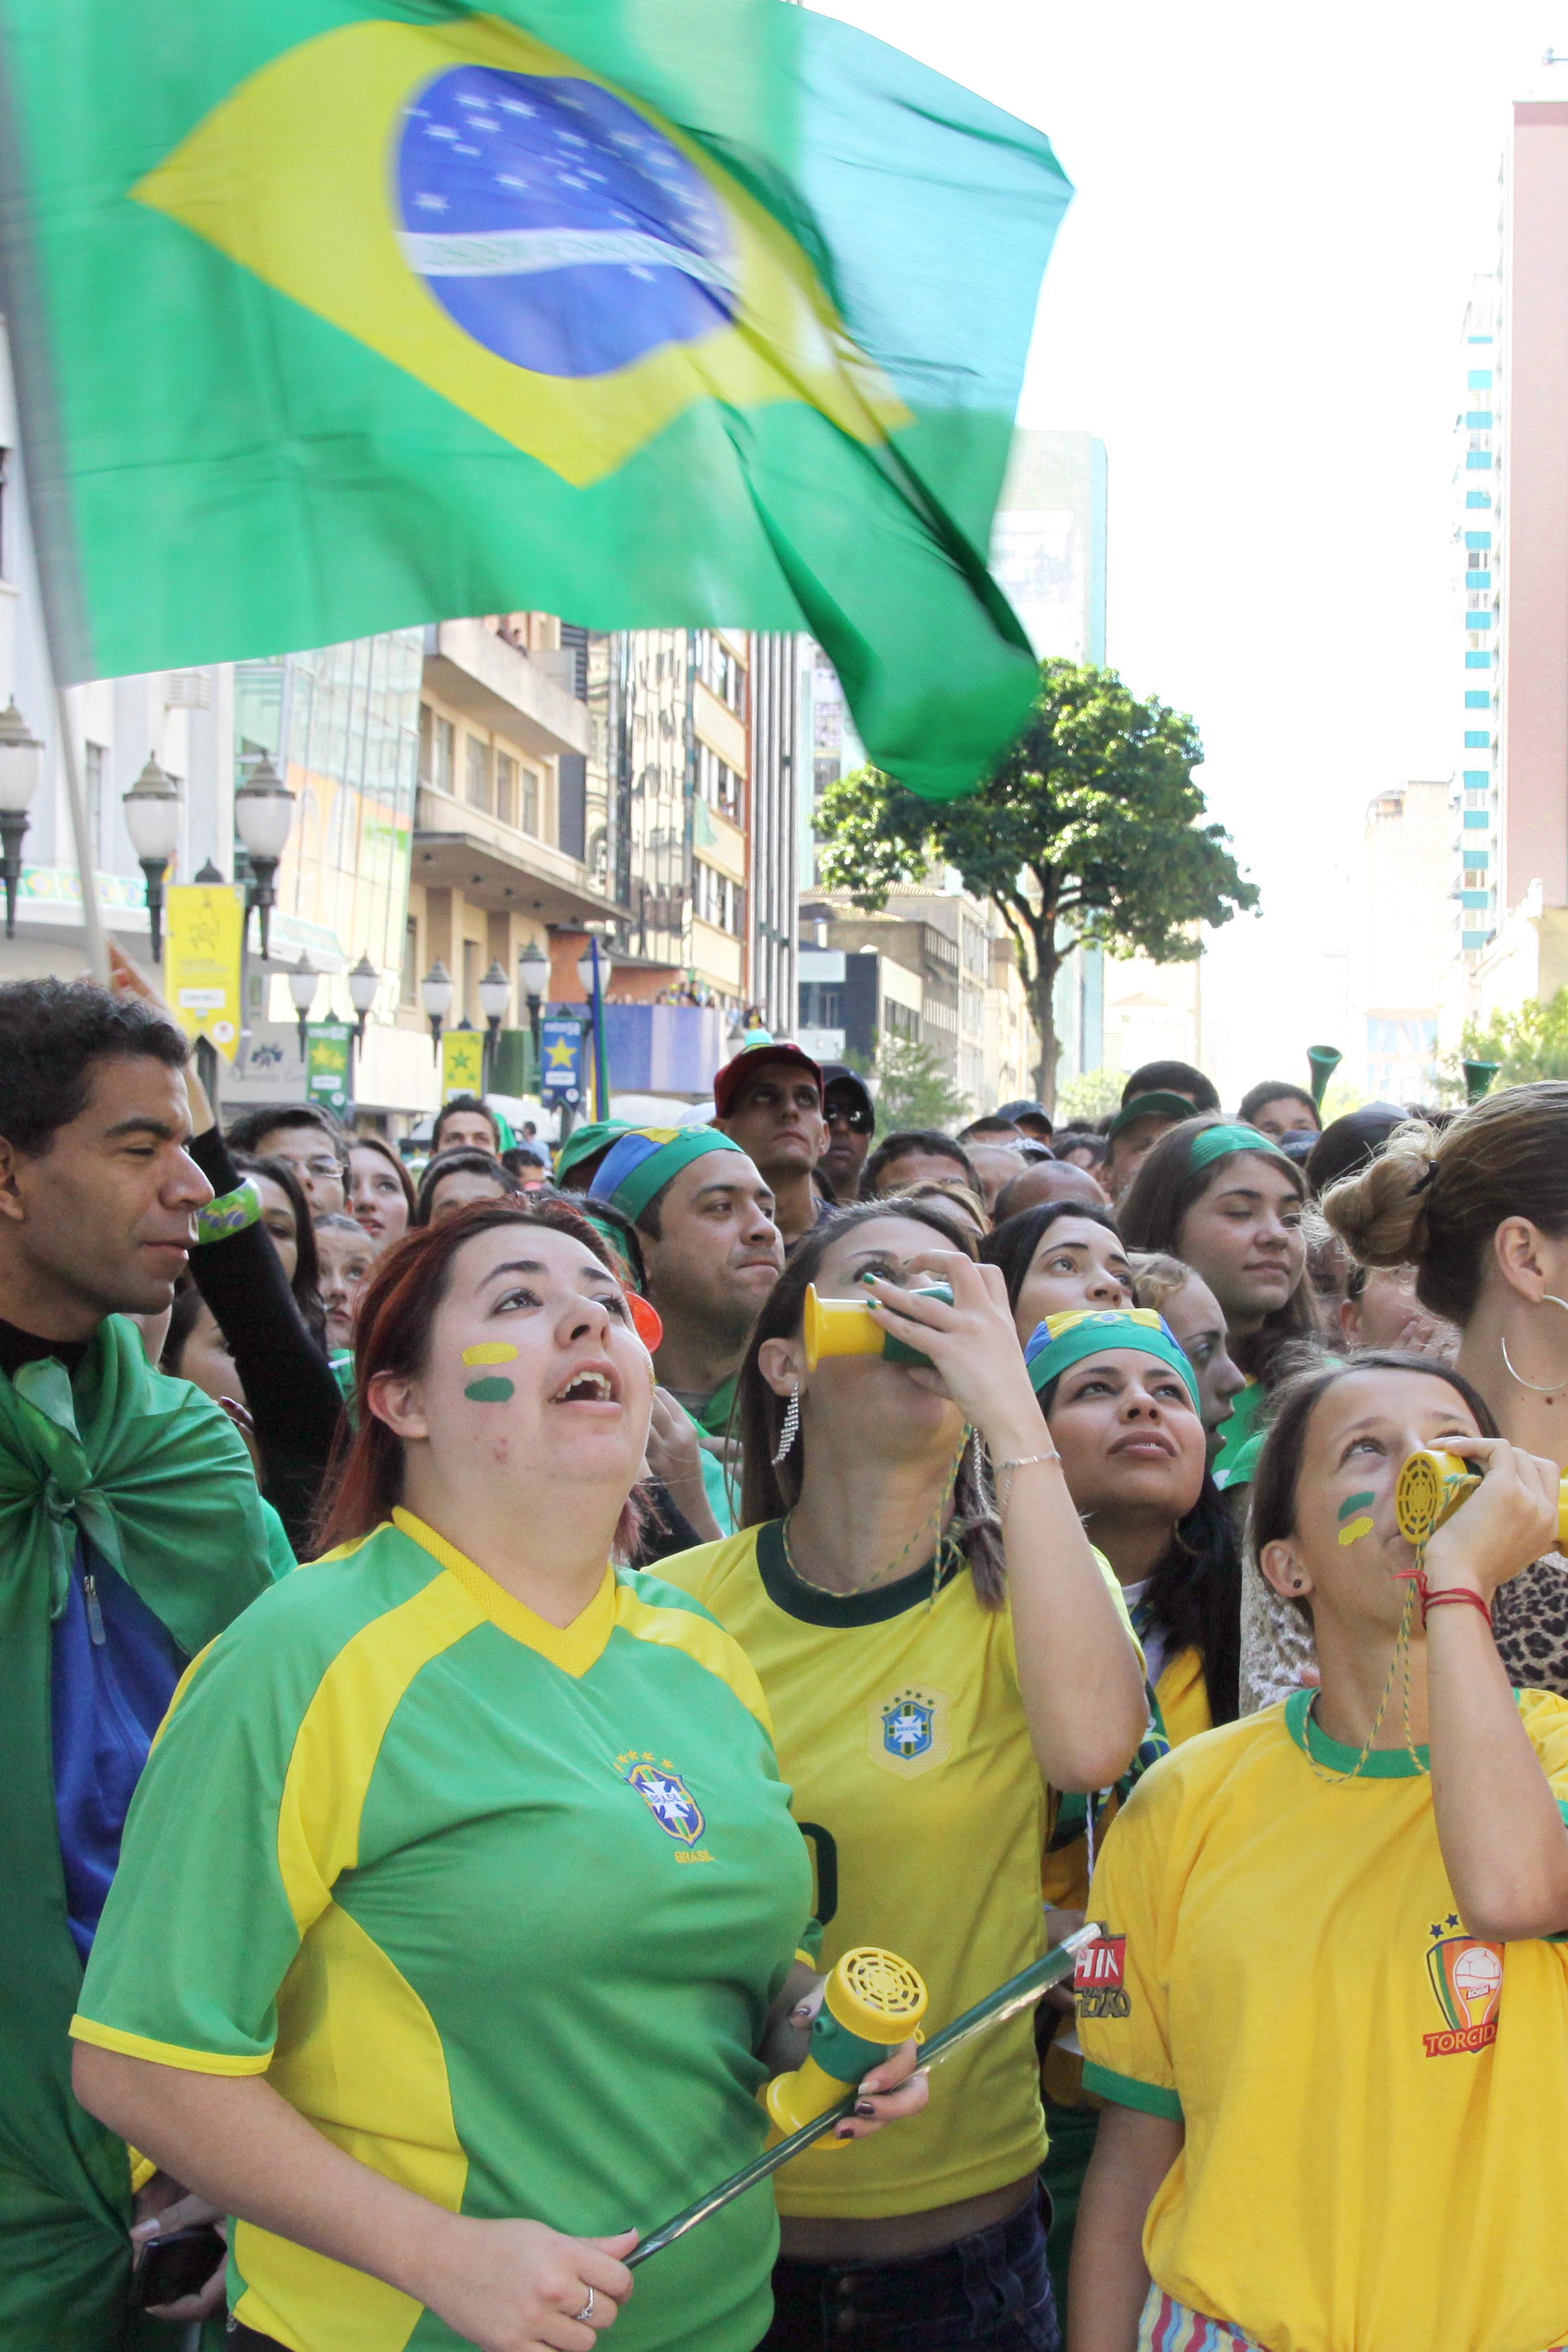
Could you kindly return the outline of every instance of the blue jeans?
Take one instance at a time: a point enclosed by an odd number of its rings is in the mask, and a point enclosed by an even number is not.
[[[874,2264],[829,2263],[781,2260],[773,2271],[775,2315],[757,2352],[961,2352],[961,2347],[983,2347],[983,2352],[1058,2352],[1060,2337],[1047,2256],[1047,2218],[1043,2195],[1002,2223],[929,2254]]]

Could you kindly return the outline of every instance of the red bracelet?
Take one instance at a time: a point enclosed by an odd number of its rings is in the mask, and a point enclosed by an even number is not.
[[[1422,1609],[1422,1622],[1426,1624],[1430,1608],[1443,1605],[1460,1604],[1472,1606],[1482,1614],[1490,1629],[1492,1625],[1492,1613],[1490,1606],[1478,1592],[1467,1588],[1443,1588],[1432,1592],[1428,1591],[1423,1578],[1419,1586]]]

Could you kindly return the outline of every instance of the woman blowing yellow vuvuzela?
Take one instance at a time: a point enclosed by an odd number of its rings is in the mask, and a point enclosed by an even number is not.
[[[1568,2336],[1568,1703],[1547,1692],[1512,1690],[1490,1634],[1492,1597],[1552,1539],[1558,1518],[1558,1468],[1492,1435],[1485,1405],[1461,1375],[1415,1357],[1372,1354],[1284,1385],[1252,1487],[1249,1538],[1268,1584],[1312,1620],[1321,1681],[1262,1713],[1187,1740],[1143,1779],[1108,1832],[1089,1899],[1103,1936],[1079,1958],[1078,2010],[1087,2087],[1106,2101],[1078,2221],[1071,2278],[1070,2352],[1548,2352]],[[1417,1448],[1460,1454],[1485,1468],[1479,1486],[1417,1555],[1399,1531],[1397,1481]]]
[[[1117,1587],[1086,1537],[1031,1387],[998,1269],[976,1265],[968,1230],[933,1206],[892,1197],[824,1223],[798,1246],[762,1314],[739,1381],[746,1454],[745,1531],[660,1564],[734,1633],[766,1690],[797,1819],[814,1848],[825,1959],[864,1942],[907,1952],[931,1988],[930,2025],[940,2028],[1045,1949],[1039,1869],[1058,1790],[1113,1783],[1146,1726],[1141,1665]],[[897,2352],[973,2345],[993,2352],[1054,2352],[1057,2337],[1037,2174],[1045,2140],[1033,2032],[1024,2017],[973,2045],[934,2077],[931,2107],[896,2150],[809,2151],[777,2179],[784,2245],[765,2352],[814,2352],[843,2339]],[[898,1343],[885,1352],[831,1352],[830,1334]]]

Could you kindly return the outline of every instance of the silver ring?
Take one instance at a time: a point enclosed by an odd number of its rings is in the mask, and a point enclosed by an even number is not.
[[[595,2290],[590,2286],[586,2302],[583,2309],[574,2316],[577,2324],[587,2324],[591,2322],[595,2300]]]

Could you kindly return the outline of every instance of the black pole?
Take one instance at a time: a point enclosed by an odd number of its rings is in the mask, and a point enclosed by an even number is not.
[[[0,879],[4,884],[5,902],[5,934],[8,939],[15,937],[15,918],[16,896],[22,873],[22,842],[28,826],[27,814],[22,811],[0,811]]]
[[[150,919],[152,959],[156,965],[162,959],[162,916],[163,906],[163,882],[168,861],[160,859],[143,859],[140,861],[145,879],[146,903]]]

